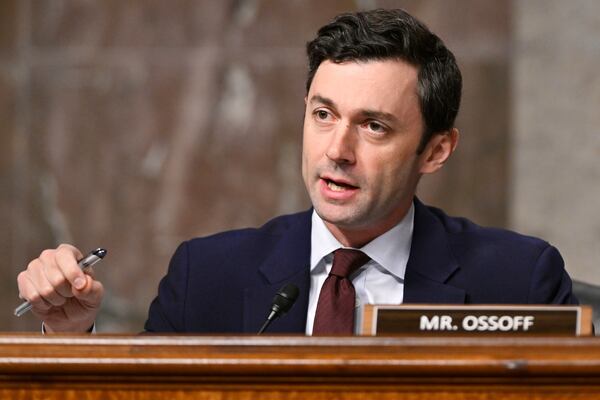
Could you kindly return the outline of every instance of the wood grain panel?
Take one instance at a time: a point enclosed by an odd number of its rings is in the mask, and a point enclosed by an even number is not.
[[[89,399],[151,399],[155,398],[190,399],[309,399],[328,398],[351,399],[425,399],[429,398],[444,399],[600,399],[600,340],[593,338],[491,338],[343,337],[313,337],[187,336],[56,336],[0,335],[0,398]]]

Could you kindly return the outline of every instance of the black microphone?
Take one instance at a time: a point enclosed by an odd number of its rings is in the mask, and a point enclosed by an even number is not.
[[[258,332],[259,336],[267,328],[272,321],[281,316],[285,314],[292,306],[295,302],[297,298],[299,293],[299,289],[295,285],[291,284],[287,284],[276,293],[273,299],[271,309],[266,321]]]

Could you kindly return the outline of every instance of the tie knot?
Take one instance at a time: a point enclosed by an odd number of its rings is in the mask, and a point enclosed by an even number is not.
[[[370,260],[370,257],[361,251],[352,249],[339,249],[333,252],[334,255],[332,268],[330,274],[342,278],[346,278],[359,268]]]

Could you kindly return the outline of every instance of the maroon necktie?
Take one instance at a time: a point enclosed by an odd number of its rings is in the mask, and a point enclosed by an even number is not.
[[[355,290],[352,283],[347,277],[371,259],[365,254],[359,250],[347,249],[339,249],[334,252],[332,268],[321,289],[316,311],[313,328],[313,335],[343,334],[352,335],[354,331]]]

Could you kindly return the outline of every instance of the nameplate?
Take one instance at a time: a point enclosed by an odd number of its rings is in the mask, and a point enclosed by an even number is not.
[[[371,336],[380,335],[423,335],[434,336],[471,335],[475,336],[486,335],[552,335],[584,336],[592,334],[592,309],[588,306],[538,306],[516,305],[366,305],[363,314],[361,334]]]

